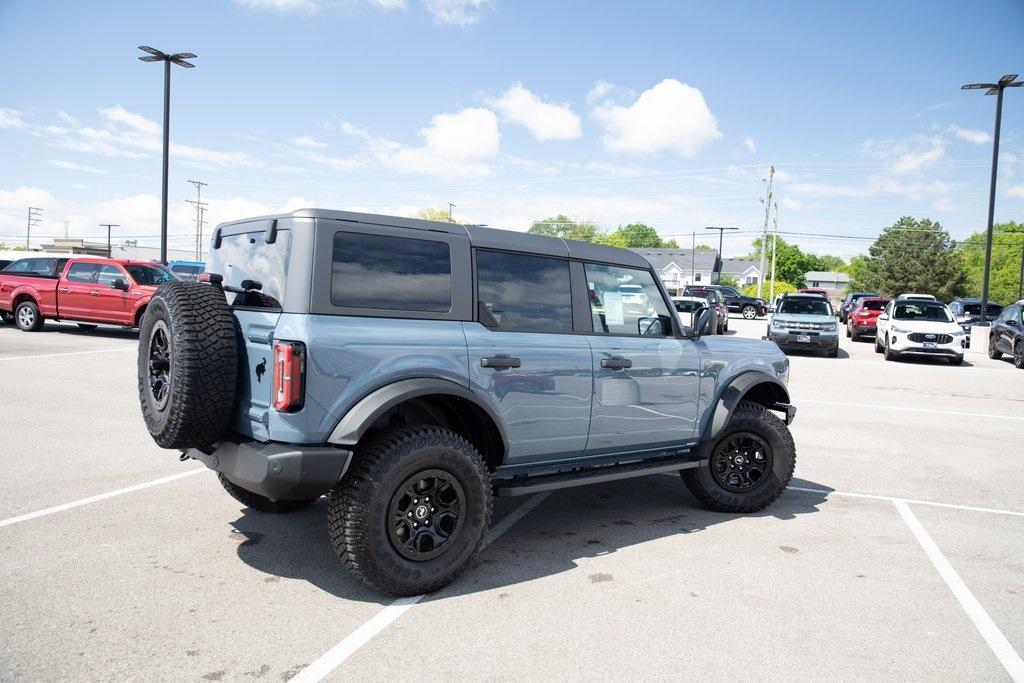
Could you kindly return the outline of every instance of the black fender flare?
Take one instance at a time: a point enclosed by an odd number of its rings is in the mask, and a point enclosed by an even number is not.
[[[379,388],[366,395],[350,408],[340,420],[328,438],[329,443],[350,447],[356,445],[369,427],[382,415],[395,406],[407,400],[421,396],[436,394],[451,396],[467,401],[485,413],[496,426],[501,438],[504,453],[508,453],[509,441],[504,426],[495,411],[483,400],[467,388],[449,380],[437,378],[414,378],[397,381]]]
[[[795,419],[796,407],[791,405],[787,387],[777,378],[762,370],[748,370],[737,375],[718,393],[710,407],[701,432],[701,440],[706,442],[715,439],[728,423],[737,406],[753,388],[766,384],[769,385],[774,393],[771,401],[760,401],[770,409],[784,412],[787,426]]]

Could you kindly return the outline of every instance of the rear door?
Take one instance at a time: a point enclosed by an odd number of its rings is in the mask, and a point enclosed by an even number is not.
[[[95,279],[99,264],[87,261],[76,261],[71,263],[63,279],[58,282],[57,296],[58,314],[60,318],[83,319],[88,319],[88,313],[93,302],[92,292],[97,289]]]
[[[673,336],[669,309],[650,271],[616,266],[587,263],[585,269],[594,332],[587,337],[593,352],[594,390],[591,426],[586,453],[593,455],[616,452],[638,451],[667,447],[687,441],[694,435],[697,421],[701,362],[695,343]],[[645,294],[643,310],[638,311],[622,304],[622,288],[624,284],[640,285]]]
[[[590,347],[585,336],[573,333],[570,265],[567,258],[484,249],[477,249],[474,254],[477,296],[477,321],[464,323],[468,346],[471,389],[489,395],[505,426],[511,444],[506,464],[515,465],[581,456],[586,445],[591,414],[593,372]]]

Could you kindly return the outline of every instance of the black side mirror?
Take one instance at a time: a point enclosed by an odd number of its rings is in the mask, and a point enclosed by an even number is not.
[[[692,323],[689,337],[694,338],[712,333],[711,325],[713,318],[713,311],[710,307],[702,306],[692,313]]]
[[[111,288],[123,291],[128,291],[129,287],[128,283],[122,278],[116,278],[109,285]]]

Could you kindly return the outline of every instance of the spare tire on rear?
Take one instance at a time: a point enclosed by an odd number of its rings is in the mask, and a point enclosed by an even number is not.
[[[238,344],[235,321],[222,291],[208,284],[173,281],[161,285],[152,298],[141,321],[137,368],[139,396],[143,415],[149,432],[160,447],[173,449],[206,448],[220,440],[230,424],[233,408],[238,370]]]

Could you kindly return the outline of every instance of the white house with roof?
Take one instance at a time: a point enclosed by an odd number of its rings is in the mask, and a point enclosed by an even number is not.
[[[721,260],[721,275],[724,277],[730,277],[736,280],[741,288],[751,285],[756,285],[761,279],[760,261],[757,259],[730,259],[729,258]]]
[[[818,288],[827,290],[831,298],[841,298],[850,285],[850,278],[847,273],[831,271],[810,271],[805,274],[805,286],[809,288]]]
[[[671,295],[680,295],[685,286],[693,284],[712,284],[716,281],[714,277],[721,263],[715,250],[669,249],[653,249],[637,248],[632,250],[641,255],[653,265]]]

